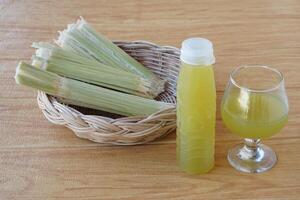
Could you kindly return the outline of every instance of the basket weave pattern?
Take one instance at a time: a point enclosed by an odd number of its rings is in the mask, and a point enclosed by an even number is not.
[[[143,144],[164,136],[170,133],[176,129],[176,108],[174,107],[166,110],[162,110],[149,116],[141,116],[123,117],[115,119],[108,116],[92,115],[88,115],[84,114],[73,107],[60,103],[52,96],[48,95],[43,92],[39,91],[37,98],[38,104],[44,115],[49,121],[55,124],[63,125],[71,129],[78,137],[88,139],[95,142],[103,144],[122,145],[130,145]],[[168,46],[159,46],[155,44],[144,41],[125,42],[121,41],[118,41],[114,43],[143,64],[161,78],[167,81],[166,86],[166,91],[158,96],[156,100],[163,101],[176,104],[176,82],[179,70],[179,51],[177,48]]]

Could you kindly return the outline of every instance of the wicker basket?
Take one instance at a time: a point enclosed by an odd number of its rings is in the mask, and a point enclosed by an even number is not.
[[[172,132],[176,129],[176,110],[175,106],[170,109],[160,111],[149,116],[120,117],[99,111],[66,105],[59,102],[52,96],[48,95],[43,92],[38,92],[37,100],[39,107],[47,119],[51,122],[55,124],[63,125],[71,129],[79,137],[103,144],[124,145],[130,145],[143,144],[164,136]],[[179,51],[176,47],[164,46],[162,47],[155,44],[144,41],[125,42],[121,41],[114,42],[126,52],[139,61],[161,78],[167,80],[166,91],[158,96],[157,100],[174,103],[176,103],[176,82],[179,70]]]

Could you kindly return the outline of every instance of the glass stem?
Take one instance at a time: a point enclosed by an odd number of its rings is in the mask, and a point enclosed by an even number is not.
[[[253,139],[245,138],[244,141],[244,146],[240,149],[239,153],[239,157],[244,160],[250,160],[248,159],[259,162],[263,157],[264,155],[264,153],[261,147],[260,146],[260,139]]]

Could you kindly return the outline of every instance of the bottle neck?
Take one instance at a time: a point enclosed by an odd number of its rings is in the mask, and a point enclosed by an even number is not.
[[[194,57],[196,58],[190,57],[191,58],[184,56],[182,53],[180,57],[181,62],[185,63],[189,65],[196,66],[210,66],[214,64],[215,62],[215,57],[212,55],[204,57]]]
[[[200,68],[204,68],[211,67],[214,65],[210,64],[197,63],[199,64],[192,63],[189,63],[183,60],[181,60],[181,66],[184,67],[189,67]]]

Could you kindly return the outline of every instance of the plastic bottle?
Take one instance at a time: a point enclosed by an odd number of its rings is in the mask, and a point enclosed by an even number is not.
[[[181,67],[177,87],[177,158],[180,168],[187,173],[196,174],[206,173],[212,169],[214,165],[215,126],[216,104],[216,93],[213,66],[215,59],[213,53],[213,45],[209,40],[201,38],[190,38],[183,41],[181,51]]]

